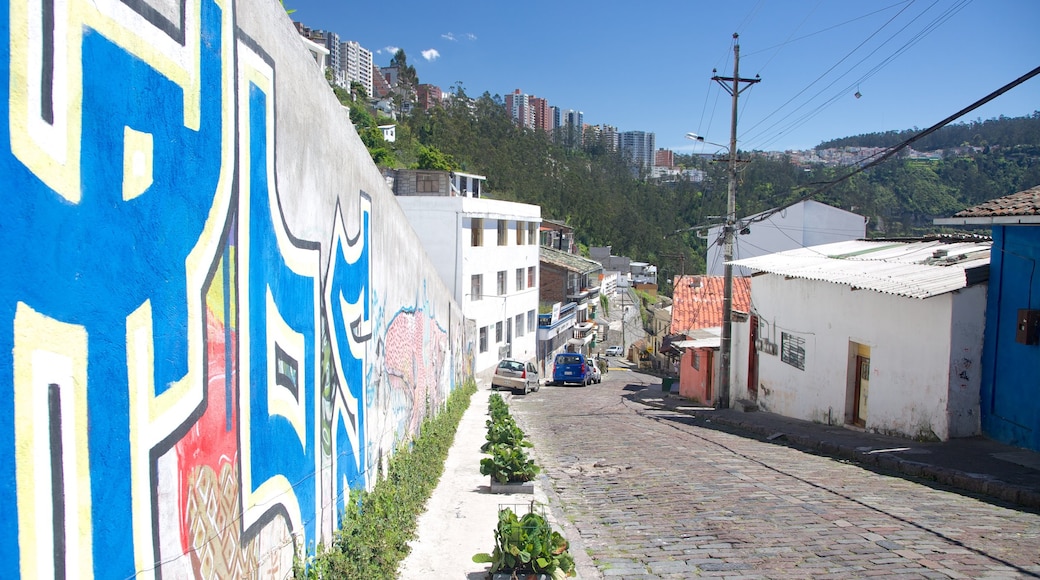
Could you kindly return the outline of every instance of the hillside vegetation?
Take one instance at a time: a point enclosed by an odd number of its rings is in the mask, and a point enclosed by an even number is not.
[[[707,177],[703,182],[654,183],[633,174],[619,154],[595,144],[581,148],[562,147],[544,132],[518,129],[510,119],[500,97],[486,93],[473,100],[457,85],[446,105],[425,112],[418,108],[398,122],[396,143],[385,143],[375,125],[393,121],[374,118],[361,107],[352,107],[352,119],[377,163],[383,166],[459,170],[488,176],[488,197],[541,205],[543,218],[564,221],[575,228],[578,241],[584,246],[611,245],[615,253],[658,264],[665,280],[678,273],[683,255],[685,273],[703,272],[707,240],[698,237],[725,212],[728,179],[726,164],[677,154],[676,163],[705,170]],[[994,119],[949,126],[914,144],[916,150],[960,148],[958,153],[933,162],[896,157],[875,168],[849,178],[812,199],[868,216],[868,237],[903,237],[937,232],[932,219],[949,216],[963,208],[1040,184],[1040,112],[1027,117]],[[851,172],[853,168],[805,167],[743,151],[737,190],[737,216],[744,216],[792,202]],[[850,137],[822,143],[820,147],[893,146],[917,132],[909,130]],[[340,94],[341,100],[353,106],[350,95]]]

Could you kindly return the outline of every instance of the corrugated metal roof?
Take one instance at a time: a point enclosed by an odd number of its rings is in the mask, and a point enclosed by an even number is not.
[[[909,242],[856,240],[798,249],[736,261],[732,264],[778,275],[843,284],[857,288],[915,298],[926,298],[957,290],[988,279],[990,241],[963,241],[951,242],[939,240]]]
[[[587,274],[598,270],[602,270],[603,266],[598,262],[582,257],[582,256],[565,252],[544,246],[540,246],[540,260],[563,269],[581,274]]]

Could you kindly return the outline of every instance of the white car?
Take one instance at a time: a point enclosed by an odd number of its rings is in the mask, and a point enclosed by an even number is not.
[[[606,356],[623,356],[623,348],[618,345],[608,346],[605,352]]]
[[[601,383],[602,379],[601,371],[600,371],[597,360],[592,358],[588,359],[589,365],[589,382],[592,383],[597,384]]]
[[[532,391],[536,392],[540,389],[538,370],[532,362],[524,362],[511,359],[502,359],[499,363],[492,378],[491,385],[492,390],[503,388],[517,392],[521,392],[525,395]]]

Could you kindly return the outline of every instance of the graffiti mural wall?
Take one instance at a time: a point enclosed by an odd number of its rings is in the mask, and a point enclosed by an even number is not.
[[[371,487],[393,450],[413,436],[424,418],[440,409],[451,390],[472,372],[472,335],[396,203],[279,2],[198,0],[4,0],[0,80],[7,98],[0,100],[0,252],[0,501],[6,508],[0,535],[0,578],[100,577],[197,578],[286,577],[295,555],[331,538],[352,488]]]

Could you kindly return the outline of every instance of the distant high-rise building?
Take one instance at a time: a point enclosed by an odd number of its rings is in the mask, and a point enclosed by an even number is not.
[[[655,146],[655,136],[653,132],[635,131],[628,131],[620,133],[619,144],[620,150],[626,159],[632,164],[634,168],[643,168],[648,170],[653,166]]]
[[[546,133],[551,133],[553,126],[552,108],[546,99],[530,96],[529,103],[533,113],[533,117],[534,127]]]
[[[436,106],[440,106],[443,100],[443,94],[441,89],[437,86],[430,84],[420,84],[417,90],[417,97],[419,105],[425,112]]]
[[[362,47],[356,41],[348,41],[340,43],[340,68],[343,72],[345,79],[345,86],[349,86],[351,82],[360,82],[369,97],[376,97],[373,91],[373,63],[372,52]]]
[[[674,155],[673,151],[666,149],[658,149],[655,154],[654,159],[654,166],[663,167],[670,167],[674,166]]]
[[[574,148],[583,146],[583,133],[584,125],[582,112],[568,109],[561,114],[560,142],[565,146]]]
[[[585,146],[590,147],[599,146],[608,151],[616,151],[618,148],[618,128],[608,125],[587,126],[585,137]]]
[[[324,32],[319,30],[313,30],[299,22],[294,21],[293,23],[297,31],[304,40],[304,44],[323,72],[328,65],[329,59],[329,51],[325,45],[325,39]]]
[[[518,126],[526,128],[535,128],[534,112],[530,104],[530,97],[522,93],[520,89],[516,89],[513,93],[507,95],[505,100],[506,108],[509,113],[511,118]]]

